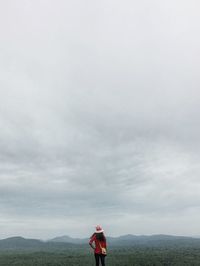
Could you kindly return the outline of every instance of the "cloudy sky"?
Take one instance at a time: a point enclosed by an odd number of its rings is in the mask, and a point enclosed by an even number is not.
[[[199,12],[200,4],[198,0],[140,0],[104,0],[100,1],[92,0],[56,0],[9,0],[0,2],[0,238],[16,235],[46,239],[60,235],[70,235],[76,237],[87,237],[93,232],[95,224],[102,224],[107,235],[116,236],[129,233],[134,234],[151,234],[200,235],[200,125],[199,121],[200,109],[200,47],[200,19]]]

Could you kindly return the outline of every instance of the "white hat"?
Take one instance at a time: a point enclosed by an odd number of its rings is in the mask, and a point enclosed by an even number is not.
[[[100,225],[98,225],[97,224],[95,233],[100,233],[104,232],[104,231]]]

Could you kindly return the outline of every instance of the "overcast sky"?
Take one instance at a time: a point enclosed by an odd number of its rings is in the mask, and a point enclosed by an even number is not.
[[[3,0],[0,5],[0,238],[16,235],[46,239],[60,235],[70,235],[74,237],[87,237],[92,233],[96,224],[102,224],[107,235],[116,236],[129,233],[134,234],[153,234],[200,235],[200,125],[199,121],[200,109],[200,19],[199,12],[200,4],[198,0],[140,0],[104,0],[100,1],[92,0],[33,0]]]

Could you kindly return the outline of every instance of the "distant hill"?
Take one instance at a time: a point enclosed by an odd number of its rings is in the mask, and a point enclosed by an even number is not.
[[[84,244],[88,243],[89,239],[88,241],[89,238],[73,238],[69,236],[65,236],[67,235],[64,236],[56,237],[48,241],[52,242],[67,243],[80,244]]]
[[[56,250],[60,251],[73,248],[80,248],[80,245],[76,244],[75,246],[73,243],[63,243],[47,241],[44,241],[36,239],[28,239],[18,236],[16,237],[12,237],[0,240],[0,251],[47,251],[56,251]]]
[[[195,244],[199,243],[200,246],[200,239],[195,239],[191,237],[178,236],[164,235],[149,235],[151,236],[142,235],[136,236],[138,235],[132,235],[128,234],[130,235],[124,235],[119,237],[113,238],[107,238],[109,243],[112,245],[117,246],[150,246],[154,247],[159,246],[165,246],[180,245],[184,245],[188,244],[191,245],[191,243]]]
[[[192,245],[199,245],[200,247],[200,238],[195,238],[182,236],[162,235],[163,234],[157,235],[149,235],[151,236],[143,235],[138,235],[140,236],[135,235],[127,234],[129,235],[124,235],[117,237],[107,237],[107,241],[110,246],[150,246],[154,247],[159,246],[172,246],[179,245],[183,246]],[[88,239],[84,238],[83,239],[77,238],[72,238],[68,236],[61,236],[55,238],[51,240],[48,241],[53,242],[64,243],[83,244],[87,244],[89,240],[89,237]]]
[[[60,252],[73,249],[80,249],[85,250],[88,248],[88,244],[89,238],[73,238],[69,236],[64,236],[56,237],[50,240],[46,241],[35,239],[27,239],[19,236],[17,237],[12,237],[5,239],[0,240],[0,251],[46,251],[58,251]],[[160,248],[189,247],[193,247],[200,248],[200,238],[196,238],[180,236],[162,235],[155,235],[147,236],[143,235],[139,236],[129,234],[117,237],[107,237],[107,241],[110,249],[118,247],[143,247]]]
[[[43,242],[39,240],[33,239],[26,239],[22,237],[11,237],[6,239],[0,240],[0,249],[14,249],[20,247],[20,248],[37,247],[41,247],[43,244]]]

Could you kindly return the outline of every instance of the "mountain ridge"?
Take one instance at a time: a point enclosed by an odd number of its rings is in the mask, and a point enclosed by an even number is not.
[[[125,234],[126,235],[114,236],[108,236],[105,238],[114,240],[121,239],[126,240],[130,239],[149,238],[158,238],[167,239],[165,238],[172,239],[200,239],[200,236],[193,236],[175,235],[161,234],[143,235]],[[0,241],[11,240],[23,241],[28,240],[46,242],[61,242],[76,241],[89,240],[90,236],[88,238],[86,237],[71,237],[70,235],[66,235],[56,236],[56,237],[45,240],[42,239],[25,237],[16,235],[17,236],[13,236],[0,239]]]
[[[63,251],[69,248],[76,248],[74,249],[82,248],[84,249],[89,248],[88,243],[90,238],[74,238],[66,235],[64,236],[60,236],[47,240],[42,240],[30,238],[25,238],[21,236],[14,236],[0,240],[0,251],[9,250],[15,250],[48,251]],[[107,242],[110,249],[117,247],[170,247],[180,246],[183,247],[191,246],[196,247],[196,246],[200,248],[200,238],[197,238],[185,236],[178,236],[158,234],[156,235],[136,235],[128,234],[126,235],[122,235],[118,237],[107,237]]]
[[[149,239],[153,238],[158,239],[200,239],[200,237],[187,236],[179,235],[158,234],[148,235],[142,235],[124,234],[126,235],[114,236],[107,236],[106,238],[109,240],[125,240],[142,239]],[[89,236],[88,238],[74,238],[68,235],[64,235],[62,236],[58,236],[47,241],[50,241],[66,242],[70,241],[82,241],[89,240]]]

